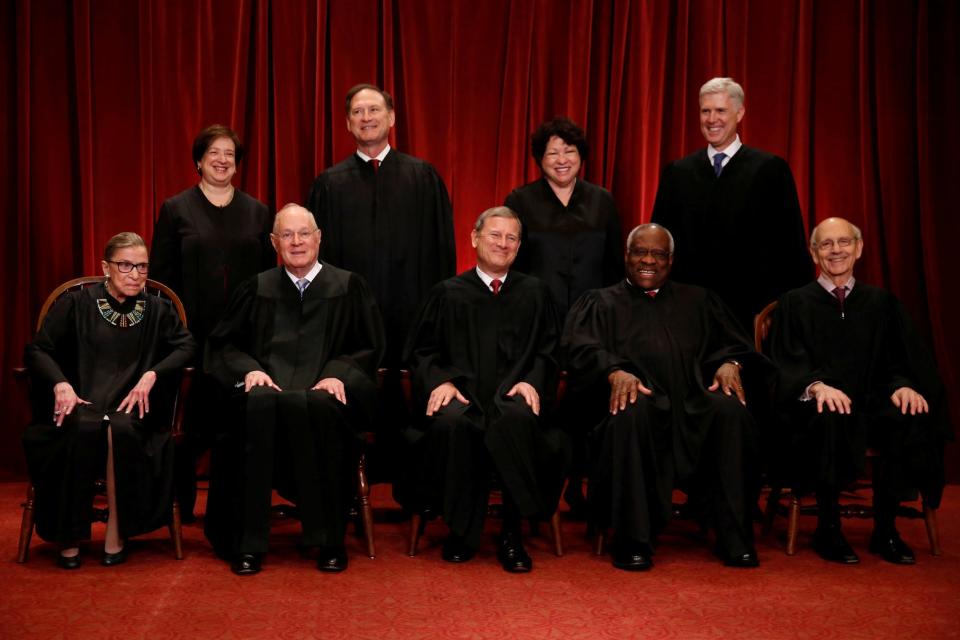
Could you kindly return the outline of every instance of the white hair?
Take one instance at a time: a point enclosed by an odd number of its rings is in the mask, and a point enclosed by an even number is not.
[[[675,241],[670,231],[664,226],[654,223],[646,223],[637,226],[629,233],[626,242],[626,248],[628,251],[635,237],[641,233],[648,230],[661,230],[667,235],[669,243],[669,249],[670,253],[673,253],[675,248]]]
[[[742,86],[731,78],[727,77],[715,77],[703,84],[700,90],[699,95],[700,99],[707,95],[719,93],[725,93],[740,107],[744,106],[745,96]]]

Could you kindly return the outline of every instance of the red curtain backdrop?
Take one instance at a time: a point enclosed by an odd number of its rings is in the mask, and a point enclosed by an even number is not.
[[[844,215],[863,227],[867,244],[858,277],[888,287],[901,297],[935,347],[955,415],[959,415],[960,302],[949,284],[957,269],[955,187],[960,184],[958,118],[960,63],[959,5],[951,0],[780,0],[195,0],[20,0],[0,4],[0,87],[2,235],[2,265],[8,284],[0,331],[2,337],[0,470],[22,472],[19,434],[28,416],[10,374],[33,330],[38,307],[55,284],[77,275],[97,272],[101,245],[118,230],[136,230],[148,240],[161,201],[197,182],[189,151],[193,137],[205,124],[224,122],[238,131],[248,150],[237,180],[241,188],[274,207],[303,199],[314,176],[355,149],[344,124],[343,95],[357,81],[377,82],[397,97],[396,147],[435,164],[453,198],[460,268],[471,266],[468,228],[481,210],[502,201],[509,190],[540,175],[528,152],[528,135],[539,121],[563,113],[585,126],[591,148],[584,177],[612,190],[627,227],[648,220],[662,165],[703,145],[696,114],[698,86],[711,76],[731,75],[745,86],[747,113],[740,132],[744,142],[787,157],[795,175],[808,228],[828,215]],[[960,465],[954,456],[950,471],[957,480]],[[749,283],[749,272],[730,275]]]

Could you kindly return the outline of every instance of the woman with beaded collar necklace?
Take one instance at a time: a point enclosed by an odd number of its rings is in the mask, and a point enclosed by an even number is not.
[[[50,309],[33,343],[26,348],[25,361],[32,380],[33,424],[27,427],[23,439],[29,472],[35,491],[35,520],[37,533],[43,539],[61,545],[57,564],[66,570],[80,567],[79,542],[90,537],[94,481],[105,474],[109,512],[101,563],[110,566],[126,561],[125,539],[167,525],[172,501],[173,460],[172,441],[168,430],[179,371],[191,361],[196,345],[169,300],[142,294],[149,267],[146,244],[139,235],[125,231],[108,240],[101,265],[105,276],[103,284],[64,294]]]

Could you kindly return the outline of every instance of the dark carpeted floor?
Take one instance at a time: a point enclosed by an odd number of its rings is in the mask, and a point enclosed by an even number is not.
[[[608,558],[593,556],[582,523],[564,522],[566,556],[556,558],[546,536],[529,540],[535,571],[525,575],[506,575],[495,561],[492,539],[497,523],[490,523],[490,536],[474,561],[456,566],[442,562],[438,549],[446,530],[436,521],[429,524],[417,558],[405,555],[407,523],[400,519],[386,486],[375,486],[377,559],[366,558],[361,540],[349,535],[350,569],[339,575],[320,574],[297,550],[297,523],[279,521],[273,532],[273,548],[259,576],[236,578],[203,540],[201,524],[185,526],[185,560],[176,561],[164,530],[134,542],[128,564],[112,568],[99,566],[103,528],[97,528],[80,571],[67,572],[54,567],[54,548],[35,538],[27,565],[14,563],[24,483],[0,483],[0,539],[4,550],[0,567],[0,638],[497,638],[812,638],[960,638],[960,487],[949,487],[939,516],[943,556],[930,557],[922,521],[901,522],[899,530],[919,555],[916,567],[891,566],[866,552],[870,522],[846,520],[845,531],[862,559],[860,566],[846,567],[824,563],[808,548],[813,519],[802,519],[798,555],[788,558],[782,550],[783,519],[777,522],[778,535],[758,540],[762,567],[751,571],[723,568],[689,522],[674,523],[661,541],[652,573],[631,574],[611,569]]]

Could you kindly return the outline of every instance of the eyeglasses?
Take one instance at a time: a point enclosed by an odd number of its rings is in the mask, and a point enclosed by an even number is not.
[[[656,260],[660,262],[666,261],[670,257],[671,253],[670,252],[657,249],[652,250],[643,248],[631,248],[628,252],[630,256],[642,259],[650,255]]]
[[[858,238],[842,237],[835,240],[829,239],[813,244],[819,251],[832,251],[835,246],[842,248],[846,248],[852,245]]]
[[[273,234],[274,236],[279,238],[282,242],[287,243],[291,242],[295,237],[302,242],[309,240],[319,229],[315,229],[313,230],[301,230],[296,232],[292,231],[284,231],[279,234]]]
[[[139,274],[147,274],[149,267],[149,263],[132,263],[128,261],[112,261],[106,261],[117,266],[120,273],[130,273],[135,268]]]
[[[498,244],[505,240],[507,244],[517,244],[520,242],[520,238],[516,235],[510,234],[505,235],[499,232],[492,232],[479,235],[486,237],[493,242]]]

